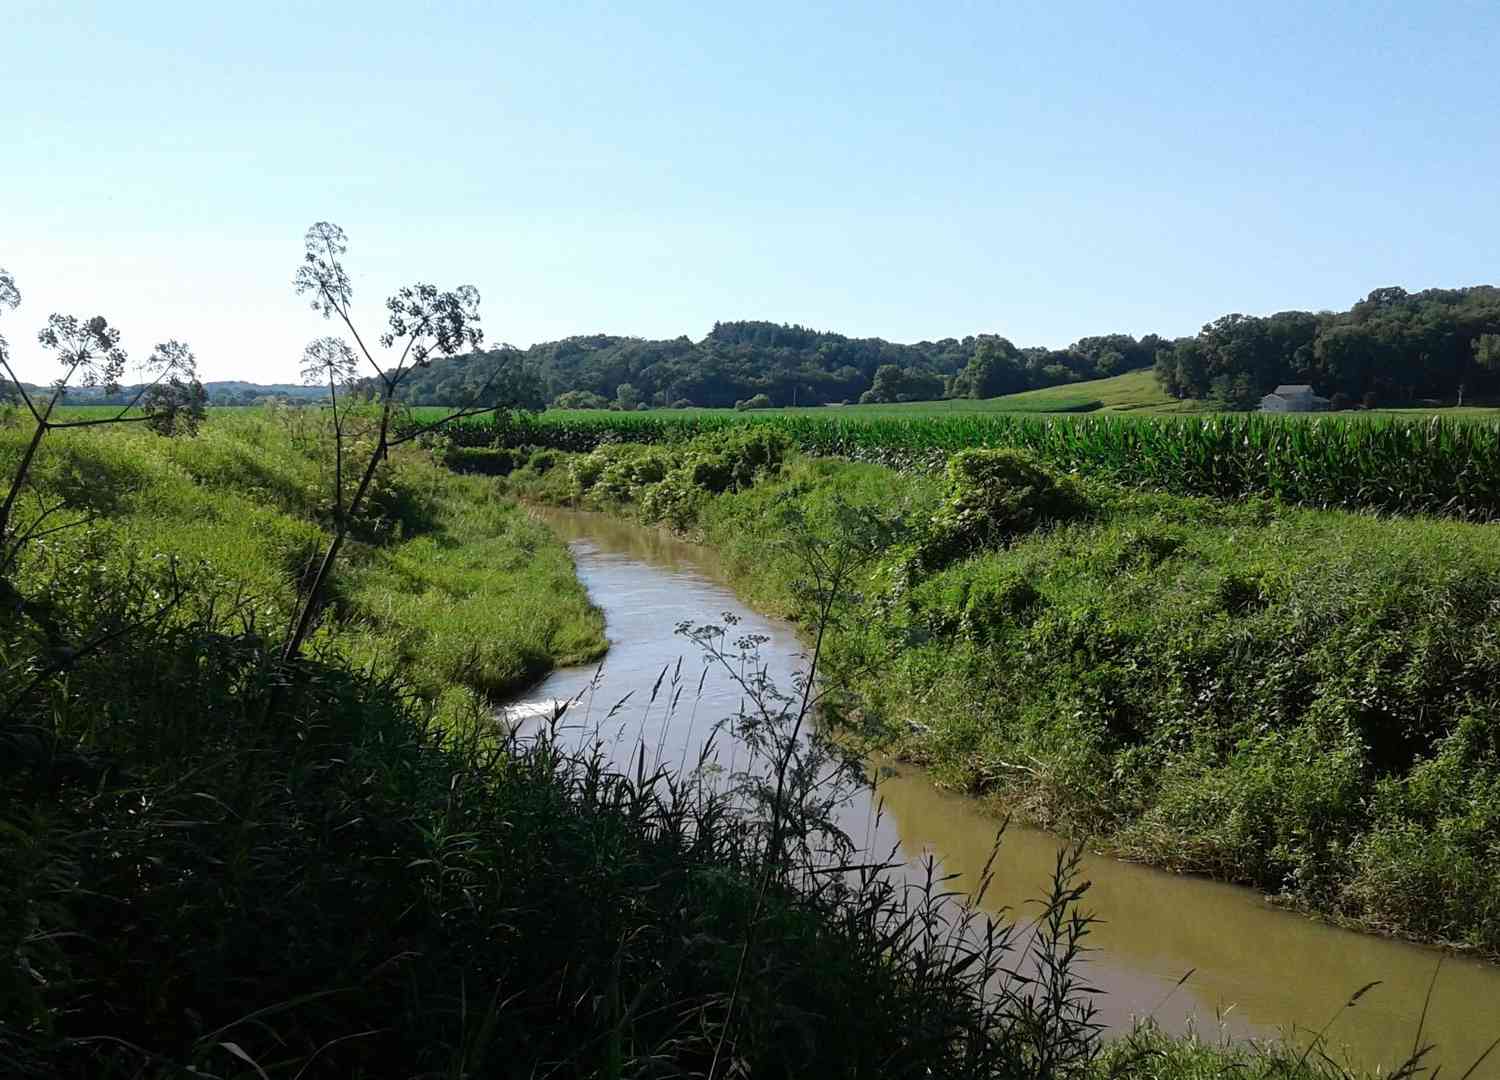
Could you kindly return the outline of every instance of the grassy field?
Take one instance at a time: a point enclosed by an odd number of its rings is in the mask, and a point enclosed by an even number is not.
[[[858,588],[859,605],[828,640],[831,663],[859,689],[846,716],[853,732],[930,767],[943,781],[1048,827],[1083,836],[1136,859],[1246,883],[1354,925],[1500,953],[1500,749],[1494,717],[1500,714],[1500,559],[1490,526],[1298,509],[1260,500],[1220,501],[1142,492],[1051,475],[1002,453],[978,456],[975,470],[943,478],[848,462],[796,459],[746,485],[725,473],[723,434],[690,443],[648,447],[617,444],[511,475],[515,490],[635,514],[695,533],[720,551],[747,596],[770,611],[802,615],[790,538],[808,520],[836,540],[839,503],[856,504],[856,529],[890,524],[877,567]],[[738,429],[772,442],[775,427]]]
[[[1162,392],[1150,371],[1137,371],[1110,378],[1037,390],[991,399],[960,399],[892,404],[825,406],[753,410],[753,415],[824,416],[834,413],[853,418],[942,416],[956,414],[1009,412],[1044,413],[1088,412],[1097,410],[1171,412],[1191,410]],[[641,415],[657,417],[683,416],[746,415],[731,409],[689,409],[642,409]],[[549,410],[560,419],[575,419],[597,414],[597,410]]]
[[[855,419],[909,419],[974,414],[1015,413],[1066,414],[1091,413],[1125,413],[1147,416],[1206,415],[1216,411],[1203,402],[1174,399],[1162,390],[1151,369],[1144,369],[1111,377],[1023,392],[991,399],[960,399],[893,404],[830,406],[754,410],[748,414],[728,409],[656,409],[640,411],[638,415],[662,419],[684,416],[766,416],[837,417]],[[1500,407],[1430,408],[1384,409],[1339,415],[1410,417],[1440,415],[1449,418],[1500,419]],[[546,415],[562,422],[577,421],[600,415],[598,410],[549,410]],[[1322,414],[1304,414],[1293,418],[1310,419]]]

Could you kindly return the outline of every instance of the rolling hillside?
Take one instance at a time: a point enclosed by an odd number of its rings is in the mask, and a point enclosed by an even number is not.
[[[1043,413],[1126,412],[1147,414],[1200,412],[1199,403],[1173,399],[1162,390],[1150,369],[1143,369],[1111,377],[1028,391],[989,399],[964,398],[891,404],[804,407],[755,410],[754,415],[772,414],[863,417],[905,417],[989,413]],[[641,415],[679,416],[728,413],[727,409],[658,409],[643,411]],[[548,409],[548,415],[566,416],[572,411]],[[582,410],[577,415],[597,415],[597,411]]]

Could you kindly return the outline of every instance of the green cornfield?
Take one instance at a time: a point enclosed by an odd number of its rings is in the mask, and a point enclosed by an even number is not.
[[[774,426],[806,453],[880,462],[905,467],[936,466],[952,451],[978,447],[1025,449],[1058,470],[1178,493],[1228,498],[1262,496],[1302,505],[1444,516],[1483,521],[1500,519],[1500,422],[1352,416],[1278,417],[1255,414],[1214,414],[1196,417],[1054,416],[1011,414],[852,418],[797,416],[694,415],[670,417],[601,412],[596,415],[512,415],[472,422],[453,433],[463,445],[534,446],[584,452],[604,442],[669,443],[746,422]]]

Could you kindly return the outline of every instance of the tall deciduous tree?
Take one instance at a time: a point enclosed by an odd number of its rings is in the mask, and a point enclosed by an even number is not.
[[[1026,376],[1020,365],[1020,352],[1007,338],[993,336],[986,336],[979,339],[972,359],[956,377],[953,386],[953,396],[986,399],[1024,390],[1027,386]]]

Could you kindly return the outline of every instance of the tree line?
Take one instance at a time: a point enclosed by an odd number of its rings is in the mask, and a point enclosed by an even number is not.
[[[1447,403],[1500,399],[1500,289],[1488,285],[1456,289],[1433,289],[1412,293],[1398,287],[1379,288],[1344,312],[1287,311],[1264,317],[1228,314],[1205,326],[1196,337],[1180,339],[1156,355],[1154,369],[1162,388],[1177,398],[1205,399],[1222,408],[1251,408],[1279,383],[1308,384],[1339,407],[1436,401]]]
[[[759,407],[988,398],[1152,368],[1164,390],[1176,398],[1202,400],[1224,409],[1250,409],[1279,383],[1306,383],[1339,406],[1500,400],[1500,289],[1490,286],[1408,292],[1398,287],[1378,288],[1344,312],[1291,310],[1263,317],[1232,313],[1205,325],[1197,335],[1174,339],[1120,333],[1082,338],[1065,348],[1019,347],[995,333],[903,344],[762,321],[720,322],[699,342],[683,336],[665,341],[601,334],[577,336],[520,349],[501,345],[467,353],[413,371],[398,392],[402,402],[419,405],[472,405],[482,393],[564,408]],[[212,381],[203,385],[210,405],[234,405],[321,397],[326,388]],[[68,401],[123,405],[140,388],[70,388]],[[510,373],[502,386],[493,379],[497,367]]]
[[[472,400],[473,388],[503,359],[507,368],[527,371],[540,400],[558,407],[593,408],[781,406],[914,401],[958,397],[992,397],[1017,391],[1092,379],[1151,366],[1158,350],[1171,343],[1153,334],[1139,340],[1125,333],[1085,338],[1064,349],[1020,348],[1004,337],[989,334],[903,344],[759,321],[720,322],[697,343],[684,336],[665,341],[606,335],[576,336],[522,350],[506,347],[455,357],[415,373],[402,392],[408,403],[438,405]]]
[[[1500,289],[1490,286],[1408,292],[1396,286],[1377,289],[1345,311],[1286,311],[1263,317],[1229,313],[1205,325],[1197,335],[1173,339],[1120,333],[1083,338],[1065,348],[1019,347],[995,333],[902,344],[761,321],[720,322],[699,342],[683,336],[666,341],[607,335],[578,336],[521,349],[503,347],[460,356],[418,372],[402,391],[409,404],[443,405],[468,400],[498,362],[528,375],[536,401],[564,408],[747,407],[900,402],[952,398],[988,398],[1152,368],[1166,393],[1228,409],[1249,409],[1280,383],[1308,384],[1339,406],[1500,400]]]

